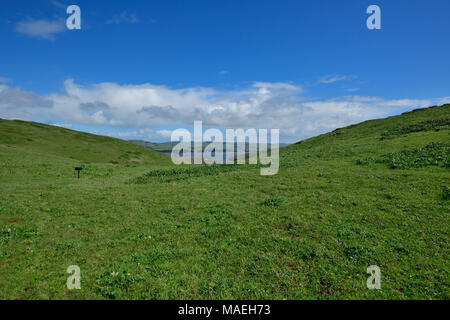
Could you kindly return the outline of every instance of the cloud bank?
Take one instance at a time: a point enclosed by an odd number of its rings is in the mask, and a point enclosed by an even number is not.
[[[0,88],[0,116],[7,119],[44,120],[50,123],[74,123],[112,128],[111,135],[132,139],[137,137],[151,139],[158,136],[167,139],[170,132],[169,128],[189,128],[195,120],[202,120],[205,127],[226,128],[279,128],[282,140],[292,142],[365,120],[382,117],[409,109],[450,102],[450,98],[436,99],[404,99],[386,100],[382,98],[351,95],[324,100],[318,99],[307,99],[302,96],[302,87],[290,83],[256,82],[249,86],[238,90],[224,90],[202,87],[175,89],[165,86],[149,84],[131,85],[122,85],[115,83],[100,83],[88,86],[81,86],[70,79],[65,81],[63,88],[60,92],[42,96],[3,84]]]
[[[41,20],[35,20],[31,19],[31,20],[17,22],[15,26],[15,30],[20,33],[22,33],[30,37],[43,39],[50,40],[54,40],[56,34],[64,32],[66,30],[65,21],[64,19],[60,19],[52,21],[43,19]]]

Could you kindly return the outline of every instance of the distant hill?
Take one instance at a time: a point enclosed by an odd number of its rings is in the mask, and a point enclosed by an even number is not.
[[[54,126],[39,123],[16,120],[8,120],[0,119],[0,146],[12,148],[17,152],[34,153],[37,157],[40,155],[46,156],[51,155],[76,160],[95,163],[156,163],[170,161],[168,157],[158,153],[129,142],[111,137],[101,136]]]
[[[143,146],[149,149],[160,152],[170,152],[172,149],[178,142],[170,143],[172,142],[164,142],[160,143],[152,142],[141,140],[129,140],[129,142],[139,145]]]
[[[150,142],[142,140],[128,140],[131,142],[159,152],[167,153],[171,152],[173,147],[179,143],[180,142],[164,142],[160,143]],[[249,148],[249,144],[250,143],[246,142],[245,151],[248,152]],[[284,143],[280,143],[279,146],[281,148],[286,146],[289,144]],[[208,145],[212,142],[204,142],[203,145],[203,149]],[[225,142],[223,145],[223,150],[226,150],[225,146]],[[271,147],[269,143],[268,145],[268,149],[272,148]]]

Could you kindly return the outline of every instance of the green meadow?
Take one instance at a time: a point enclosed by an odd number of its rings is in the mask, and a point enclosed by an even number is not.
[[[450,299],[449,237],[450,233],[450,104],[413,111],[397,116],[360,123],[290,145],[280,150],[280,171],[274,176],[261,176],[258,166],[228,165],[174,166],[169,156],[129,142],[32,122],[0,120],[0,299]],[[381,290],[368,290],[366,268],[376,264],[381,270]],[[66,284],[70,264],[81,268],[81,290],[68,290]],[[76,167],[82,167],[81,178],[77,179]]]

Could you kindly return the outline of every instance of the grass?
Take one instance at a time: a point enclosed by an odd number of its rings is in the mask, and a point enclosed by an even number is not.
[[[450,118],[442,118],[438,119],[428,120],[412,124],[398,129],[390,130],[385,132],[381,135],[381,139],[394,138],[398,136],[414,132],[426,131],[430,130],[434,130],[438,131],[442,129],[448,129],[450,125]]]
[[[450,143],[436,142],[432,142],[421,148],[417,148],[410,150],[404,150],[397,152],[387,154],[377,158],[371,157],[364,159],[357,160],[357,164],[367,164],[371,162],[388,164],[391,169],[402,169],[419,168],[432,165],[439,166],[450,167]]]
[[[448,150],[449,130],[430,130],[412,131],[381,140],[382,133],[417,124],[450,117],[450,105],[419,110],[390,118],[368,121],[303,141],[280,150],[280,170],[276,176],[261,176],[258,168],[242,166],[199,166],[177,167],[171,164],[170,157],[127,142],[34,123],[0,120],[0,299],[335,299],[446,299],[450,298],[449,253],[449,168],[444,165]],[[356,165],[359,159],[392,159],[384,155],[396,155],[414,163],[419,150],[428,154],[430,148],[445,157],[436,164],[393,168],[386,161],[368,161],[363,165]],[[381,268],[382,290],[366,289],[367,266],[374,264]],[[81,290],[66,289],[67,269],[71,264],[81,267]],[[84,166],[80,179],[76,178],[75,166]]]
[[[141,184],[148,184],[154,182],[153,178],[157,178],[159,181],[168,182],[186,179],[194,177],[198,177],[214,175],[218,175],[222,173],[241,169],[260,168],[256,165],[247,165],[245,168],[241,165],[236,164],[230,165],[222,165],[214,164],[212,165],[206,165],[184,166],[173,168],[168,169],[164,169],[152,170],[142,175],[137,177],[130,180],[130,183]]]

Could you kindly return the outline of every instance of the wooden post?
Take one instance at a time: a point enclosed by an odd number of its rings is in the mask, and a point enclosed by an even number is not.
[[[75,170],[77,171],[78,175],[78,180],[80,177],[80,171],[83,169],[80,167],[76,167]]]

